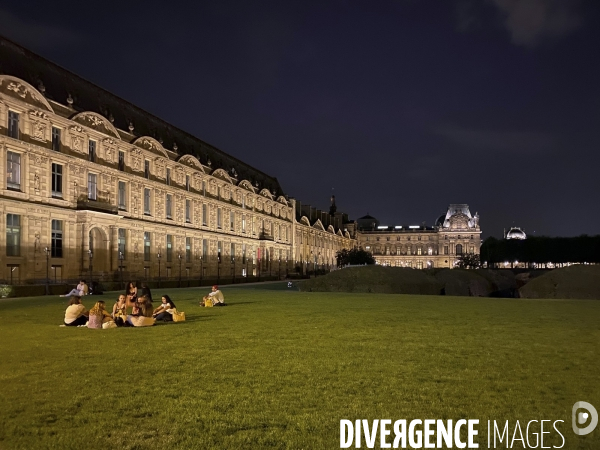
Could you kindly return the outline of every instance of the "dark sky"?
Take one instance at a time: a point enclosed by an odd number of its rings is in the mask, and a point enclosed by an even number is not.
[[[475,0],[279,1],[115,2],[15,2],[0,7],[0,33],[277,178],[287,194],[326,210],[333,188],[339,209],[356,218],[369,213],[388,225],[432,222],[451,203],[469,203],[472,212],[479,211],[484,236],[501,235],[503,227],[522,226],[528,234],[563,235],[600,234],[600,155],[600,2],[593,0]]]

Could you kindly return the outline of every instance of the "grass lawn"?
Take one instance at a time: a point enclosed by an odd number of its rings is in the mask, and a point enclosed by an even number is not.
[[[481,448],[487,448],[487,419],[510,420],[511,436],[516,419],[525,427],[528,420],[565,420],[558,427],[566,439],[565,449],[600,449],[600,428],[588,436],[576,437],[571,429],[571,406],[579,400],[590,402],[600,411],[600,301],[527,300],[299,292],[287,290],[279,284],[222,289],[230,306],[222,308],[201,308],[196,305],[205,288],[172,290],[168,292],[188,321],[151,327],[102,330],[61,327],[66,301],[57,297],[0,300],[0,449],[107,449],[248,448],[339,449],[339,419],[480,419]],[[545,446],[561,444],[555,433],[546,436]],[[116,295],[103,295],[111,309]],[[91,308],[93,299],[85,298],[84,305]],[[513,448],[523,448],[519,440]]]

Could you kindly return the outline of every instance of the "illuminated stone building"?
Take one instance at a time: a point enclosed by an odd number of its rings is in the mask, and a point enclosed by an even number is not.
[[[304,273],[335,268],[337,251],[360,246],[373,252],[379,264],[415,267],[451,267],[460,252],[479,252],[480,232],[477,216],[472,217],[466,205],[453,205],[434,227],[381,227],[372,216],[353,222],[336,208],[334,196],[329,211],[321,211],[285,195],[277,179],[233,157],[124,100],[13,43],[0,37],[0,240],[0,283],[73,282],[81,277],[107,281],[168,279],[198,282],[283,278],[289,272]]]
[[[296,220],[295,202],[285,195],[277,179],[262,172],[19,46],[0,37],[0,262],[0,280],[12,283],[75,280],[80,276],[104,280],[137,279],[229,280],[241,277],[271,278],[282,277],[310,255],[318,255],[312,262],[321,267],[331,267],[336,250],[354,246],[355,242],[338,226],[318,220]],[[301,242],[295,247],[296,235]]]
[[[358,243],[363,249],[372,252],[377,264],[421,269],[439,267],[451,268],[455,266],[458,257],[464,253],[480,254],[481,234],[478,214],[472,215],[467,204],[451,204],[448,208],[447,213],[439,217],[433,226],[429,227],[422,225],[399,225],[393,226],[381,225],[377,219],[369,215],[362,217],[357,220],[358,231],[357,235]]]

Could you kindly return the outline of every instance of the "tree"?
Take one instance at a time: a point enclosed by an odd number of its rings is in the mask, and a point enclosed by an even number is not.
[[[457,259],[457,267],[464,269],[473,269],[480,268],[481,266],[480,258],[478,254],[465,253],[460,255]]]
[[[337,263],[338,267],[349,265],[371,265],[376,263],[371,253],[366,251],[361,248],[354,248],[350,250],[344,249],[337,252],[336,255]]]

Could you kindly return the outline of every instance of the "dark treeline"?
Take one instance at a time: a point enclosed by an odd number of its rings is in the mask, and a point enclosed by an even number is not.
[[[594,236],[583,235],[576,237],[529,237],[524,240],[487,238],[481,246],[481,260],[490,264],[517,261],[527,263],[552,263],[556,264],[567,263],[600,262],[600,235]]]

